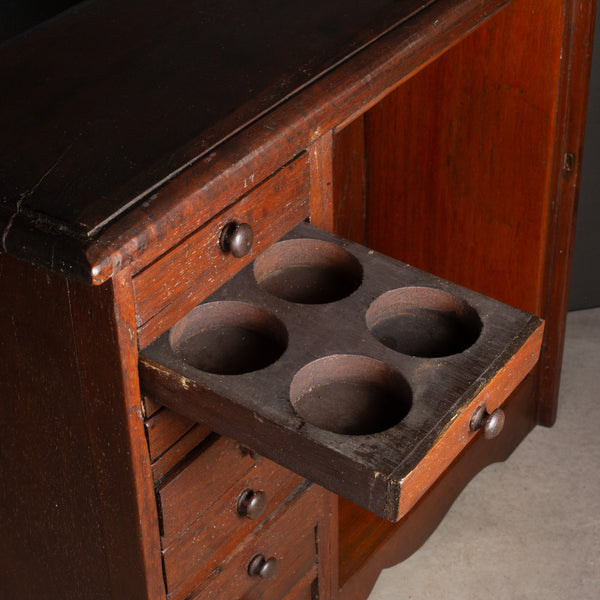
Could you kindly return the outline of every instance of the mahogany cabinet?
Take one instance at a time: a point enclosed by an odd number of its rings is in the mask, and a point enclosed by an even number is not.
[[[551,425],[555,419],[595,9],[595,0],[411,0],[227,3],[217,6],[202,0],[181,3],[90,0],[1,45],[0,174],[0,470],[0,597],[14,599],[267,600],[366,599],[381,569],[405,559],[423,543],[469,480],[487,464],[505,459],[536,424]]]

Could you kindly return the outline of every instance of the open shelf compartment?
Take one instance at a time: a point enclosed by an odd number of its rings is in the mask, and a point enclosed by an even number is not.
[[[543,322],[537,318],[306,224],[300,224],[140,353],[141,387],[152,399],[227,436],[390,521],[400,520],[473,437],[471,420],[476,409],[484,407],[488,414],[496,410],[536,364],[541,346]]]

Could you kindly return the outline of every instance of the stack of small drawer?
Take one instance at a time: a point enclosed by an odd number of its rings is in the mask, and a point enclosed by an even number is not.
[[[146,399],[146,427],[161,528],[161,547],[168,600],[202,600],[241,598],[248,599],[297,600],[317,597],[318,525],[324,514],[324,491],[291,472],[241,446],[231,439],[219,436]]]

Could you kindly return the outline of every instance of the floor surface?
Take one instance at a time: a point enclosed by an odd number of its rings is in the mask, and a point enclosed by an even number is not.
[[[558,420],[553,428],[536,428],[506,462],[490,466],[478,475],[461,494],[439,527],[420,550],[406,561],[382,573],[368,600],[484,600],[600,600],[600,308],[569,313],[561,384]]]

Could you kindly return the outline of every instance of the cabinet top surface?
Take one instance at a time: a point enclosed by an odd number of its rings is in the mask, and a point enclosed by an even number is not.
[[[0,46],[0,84],[2,88],[0,162],[0,223],[14,214],[26,215],[31,222],[84,240],[94,236],[126,209],[216,146],[434,0],[309,0],[300,3],[232,0],[224,4],[201,0],[177,3],[177,10],[166,0],[114,2],[95,0],[81,4]]]

